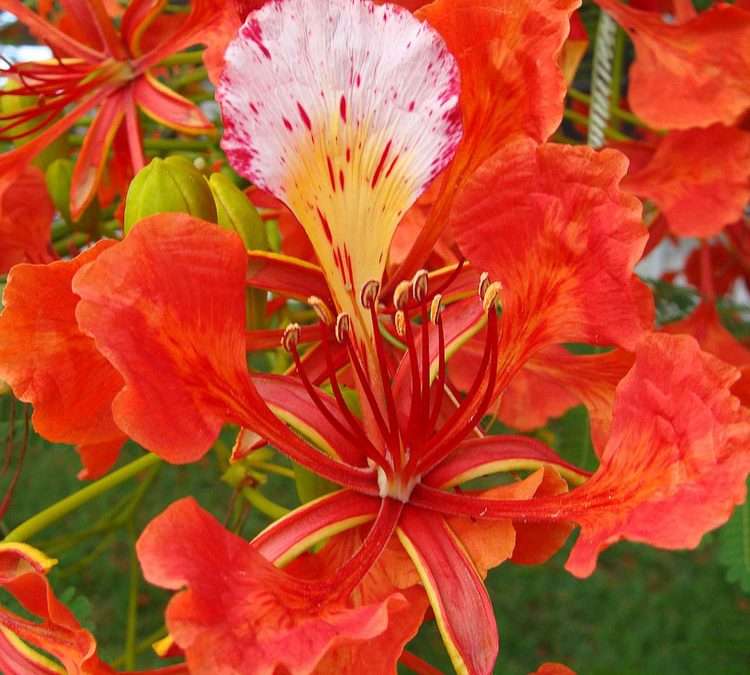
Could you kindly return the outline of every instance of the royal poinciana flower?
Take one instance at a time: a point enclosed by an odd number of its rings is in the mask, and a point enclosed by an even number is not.
[[[145,164],[139,117],[139,109],[161,124],[188,134],[198,134],[210,132],[213,126],[196,105],[168,88],[155,77],[154,69],[164,58],[200,41],[216,17],[213,3],[208,0],[195,0],[189,14],[162,15],[166,1],[140,0],[130,3],[116,28],[101,0],[74,0],[64,3],[64,22],[55,23],[44,18],[18,0],[2,0],[0,9],[11,12],[53,50],[54,58],[40,62],[25,62],[9,65],[2,73],[14,83],[14,88],[3,93],[7,96],[34,97],[32,105],[0,115],[0,140],[20,140],[35,135],[19,147],[0,156],[0,180],[9,180],[24,168],[25,164],[89,113],[96,111],[85,137],[76,162],[71,187],[70,208],[73,218],[77,218],[96,195],[110,148],[118,134],[123,137],[124,155],[129,157],[129,170],[138,171]],[[148,30],[158,25],[159,38],[155,40],[156,31]]]
[[[467,297],[459,275],[419,272],[392,294],[382,293],[382,275],[394,227],[428,182],[449,161],[460,139],[457,68],[441,37],[407,12],[358,0],[275,2],[250,15],[229,51],[220,92],[227,133],[223,144],[236,168],[285,200],[308,232],[322,266],[248,253],[235,235],[188,216],[160,215],[142,222],[119,245],[100,244],[87,258],[49,266],[68,279],[72,276],[72,301],[60,322],[90,358],[103,358],[96,370],[109,383],[121,378],[115,394],[101,394],[115,427],[171,462],[190,462],[202,457],[227,421],[250,430],[302,465],[342,487],[275,522],[249,545],[224,530],[189,500],[175,504],[146,529],[137,548],[147,579],[174,590],[184,587],[167,608],[167,626],[193,672],[272,673],[277,665],[302,674],[335,662],[340,673],[356,667],[358,649],[369,639],[381,646],[383,673],[393,669],[401,649],[421,620],[424,588],[456,670],[469,673],[491,673],[499,644],[490,600],[481,581],[487,570],[508,558],[527,563],[542,561],[560,547],[573,525],[582,527],[567,568],[580,576],[593,571],[599,550],[622,538],[669,548],[695,546],[704,532],[722,523],[744,496],[750,421],[729,390],[738,373],[733,368],[700,351],[693,338],[648,334],[649,304],[632,272],[646,241],[635,199],[619,191],[626,161],[614,151],[541,145],[527,134],[509,134],[510,140],[478,161],[451,199],[456,242],[475,268],[488,272],[479,279],[479,297]],[[477,425],[522,366],[544,350],[569,341],[620,346],[633,354],[602,416],[599,469],[591,477],[542,444],[523,437],[484,436]],[[321,318],[319,327],[288,327],[283,342],[297,366],[297,377],[249,375],[246,358],[245,285],[259,280],[281,293],[311,299]],[[485,330],[482,357],[464,399],[455,399],[447,387],[450,356],[472,332]],[[458,489],[467,480],[492,473],[527,472],[527,478],[483,492]],[[355,382],[362,407],[361,417],[348,407],[340,383],[345,376]],[[398,358],[387,348],[380,330],[392,327],[407,348]],[[298,345],[317,333],[317,359],[303,359]],[[335,537],[323,552],[291,562],[316,543]],[[527,10],[514,6],[513,23],[528,26]],[[9,289],[35,267],[16,268]],[[51,283],[56,293],[70,293],[69,281]]]

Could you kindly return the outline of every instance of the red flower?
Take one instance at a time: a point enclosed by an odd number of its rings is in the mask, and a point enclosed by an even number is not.
[[[38,131],[38,135],[21,146],[0,156],[0,177],[16,176],[26,163],[93,109],[98,109],[86,135],[73,172],[70,208],[73,218],[77,218],[94,197],[104,170],[108,152],[119,129],[125,129],[131,171],[138,171],[144,164],[138,109],[143,111],[160,123],[185,133],[198,134],[210,132],[213,126],[193,103],[172,91],[156,79],[152,69],[164,58],[200,41],[214,18],[213,3],[208,0],[195,0],[187,18],[161,23],[161,40],[151,40],[147,30],[159,19],[164,4],[150,0],[137,0],[129,5],[122,17],[118,32],[100,0],[73,0],[65,4],[66,12],[59,26],[46,20],[17,0],[1,0],[0,8],[14,14],[53,49],[55,59],[43,62],[25,62],[12,65],[4,72],[17,86],[5,95],[38,97],[35,106],[0,116],[0,140],[19,139]]]

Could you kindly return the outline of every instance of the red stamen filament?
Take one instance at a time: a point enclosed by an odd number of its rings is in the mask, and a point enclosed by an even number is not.
[[[334,428],[352,443],[364,443],[369,446],[370,456],[386,471],[388,464],[384,456],[368,441],[364,435],[358,437],[345,427],[341,423],[331,412],[323,402],[306,373],[297,349],[295,345],[291,345],[290,352],[294,361],[301,380],[311,399],[321,413]]]

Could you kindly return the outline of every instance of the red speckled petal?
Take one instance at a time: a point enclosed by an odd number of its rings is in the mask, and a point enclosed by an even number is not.
[[[403,9],[392,5],[377,6],[366,0],[287,0],[268,4],[250,14],[225,56],[227,64],[217,91],[226,127],[222,145],[236,171],[277,196],[289,206],[308,234],[326,274],[339,309],[355,316],[355,330],[370,333],[369,322],[357,322],[359,292],[365,281],[382,277],[389,244],[399,220],[436,174],[449,162],[462,133],[458,105],[458,68],[438,33]]]

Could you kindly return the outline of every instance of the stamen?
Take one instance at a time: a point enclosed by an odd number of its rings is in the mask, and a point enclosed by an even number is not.
[[[361,388],[367,399],[371,411],[377,425],[380,428],[383,438],[387,440],[393,437],[393,433],[384,419],[369,383],[368,377],[362,364],[359,359],[356,349],[348,333],[346,335],[346,345],[349,353],[350,361],[355,370],[360,382]],[[385,470],[390,472],[390,466]]]
[[[328,333],[325,327],[321,325],[321,341],[325,354],[329,379],[333,393],[340,410],[346,419],[353,433],[367,448],[366,455],[374,457],[380,454],[367,437],[365,432],[357,418],[353,415],[346,402],[341,391],[337,376],[329,343]]]
[[[433,298],[431,304],[429,316],[430,320],[433,324],[437,325],[443,310],[442,301],[442,295],[438,293]]]
[[[303,365],[297,347],[300,329],[299,324],[290,324],[285,331],[283,341],[284,346],[292,355],[297,371],[304,386],[314,404],[330,424],[340,433],[352,443],[363,443],[369,447],[371,458],[387,472],[391,470],[384,456],[369,442],[364,434],[356,434],[348,429],[335,417],[322,400],[316,387],[311,383]]]
[[[494,308],[497,298],[502,288],[502,284],[499,282],[493,282],[486,287],[482,300],[483,308],[485,312],[489,312],[490,308]]]
[[[405,280],[399,283],[396,287],[393,294],[393,301],[394,307],[398,310],[402,310],[407,306],[410,288],[410,283]]]
[[[394,323],[396,330],[397,334],[402,338],[406,333],[406,323],[407,323],[404,311],[399,309],[394,316]]]
[[[301,334],[301,326],[297,323],[290,323],[285,329],[281,339],[281,344],[285,351],[290,352],[294,351],[299,343]]]
[[[349,315],[345,313],[340,313],[337,317],[335,327],[335,335],[336,339],[340,344],[344,344],[346,341],[351,328],[351,321]]]
[[[438,308],[435,312],[436,315],[434,321],[437,325],[438,331],[438,358],[439,362],[438,373],[435,384],[435,397],[427,426],[428,430],[435,428],[442,404],[442,397],[444,392],[446,379],[445,340],[444,330],[441,312]],[[435,306],[435,300],[441,296],[437,296],[433,301],[433,309]]]
[[[327,326],[334,324],[334,316],[327,304],[317,296],[313,296],[308,297],[307,302],[313,309],[321,322]]]
[[[434,435],[432,440],[416,464],[417,470],[424,473],[426,467],[433,466],[452,450],[458,440],[462,438],[472,429],[485,413],[493,395],[496,378],[498,351],[498,323],[496,310],[492,306],[488,312],[488,327],[484,353],[478,370],[478,374],[469,392],[458,408]],[[489,373],[486,387],[482,390],[485,373]]]
[[[429,276],[426,270],[423,269],[418,271],[414,276],[411,283],[413,297],[418,304],[422,304],[427,297]]]
[[[479,284],[478,289],[478,293],[480,300],[483,300],[490,282],[489,281],[489,274],[486,272],[482,272],[480,276]]]
[[[375,280],[369,280],[363,285],[360,296],[361,303],[365,309],[370,309],[377,306],[377,302],[380,289],[380,283]]]
[[[385,397],[390,433],[388,440],[395,466],[400,466],[401,462],[399,438],[399,427],[395,404],[390,384],[390,378],[383,339],[381,335],[376,306],[374,299],[378,295],[375,293],[369,306],[380,377]],[[376,283],[379,291],[379,284]]]

